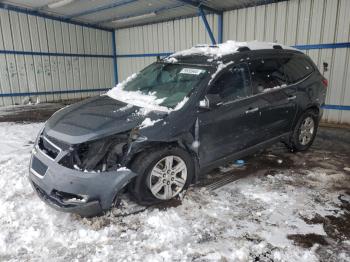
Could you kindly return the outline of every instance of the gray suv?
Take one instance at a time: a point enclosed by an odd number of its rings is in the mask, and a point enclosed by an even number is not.
[[[213,168],[248,155],[277,142],[284,142],[292,151],[302,151],[308,149],[314,141],[325,100],[327,82],[309,57],[297,50],[272,43],[246,43],[229,42],[213,46],[197,46],[157,61],[112,89],[106,94],[88,99],[69,106],[57,112],[47,121],[37,137],[30,162],[30,182],[40,198],[52,207],[61,211],[77,213],[83,216],[91,216],[103,213],[114,205],[122,191],[128,190],[138,203],[148,205],[172,199],[199,179],[200,175]]]

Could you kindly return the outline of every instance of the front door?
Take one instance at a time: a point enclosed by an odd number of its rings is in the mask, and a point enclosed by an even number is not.
[[[252,96],[249,72],[248,67],[244,62],[242,64],[226,69],[219,75],[207,93],[209,95],[218,95],[220,99],[217,105],[209,109],[201,109],[198,114],[199,126],[199,138],[200,142],[199,153],[201,166],[204,166],[231,154],[255,144],[260,134],[256,132],[259,129],[260,121],[259,122],[260,110],[267,105],[265,101],[256,96]]]

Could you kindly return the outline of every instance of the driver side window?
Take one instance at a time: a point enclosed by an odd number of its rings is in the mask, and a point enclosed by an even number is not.
[[[229,101],[238,99],[250,96],[250,79],[249,74],[248,67],[245,63],[232,67],[224,72],[219,77],[212,86],[207,94],[212,94],[220,96],[221,100],[225,101]]]

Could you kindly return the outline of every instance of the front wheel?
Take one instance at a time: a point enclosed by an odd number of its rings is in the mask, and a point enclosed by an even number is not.
[[[295,126],[290,140],[289,147],[292,151],[304,151],[308,149],[312,144],[315,138],[317,132],[318,126],[318,115],[315,111],[311,110],[308,110],[301,116],[299,120]]]
[[[132,163],[132,170],[140,175],[130,184],[129,189],[131,193],[139,204],[148,205],[158,203],[172,199],[178,196],[183,191],[188,188],[194,173],[194,167],[191,155],[184,150],[176,147],[164,148],[150,152],[146,152],[142,154]]]

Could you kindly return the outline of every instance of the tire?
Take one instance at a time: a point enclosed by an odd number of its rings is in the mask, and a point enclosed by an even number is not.
[[[319,122],[318,113],[313,110],[308,110],[302,114],[294,128],[288,145],[289,149],[293,152],[304,151],[308,150],[313,143],[318,129]]]
[[[145,205],[149,205],[156,204],[167,201],[176,197],[183,191],[187,189],[191,182],[194,175],[194,166],[192,156],[181,148],[175,147],[166,147],[151,151],[147,151],[138,156],[133,162],[130,168],[136,173],[139,174],[128,186],[129,191],[138,204]],[[180,169],[183,171],[176,173],[171,171],[172,169],[165,167],[166,163],[170,164],[172,155],[172,168],[179,167],[180,162],[182,168],[184,163],[186,170]],[[178,183],[180,186],[180,182],[184,184],[182,188],[174,183]]]

